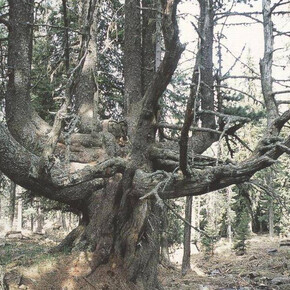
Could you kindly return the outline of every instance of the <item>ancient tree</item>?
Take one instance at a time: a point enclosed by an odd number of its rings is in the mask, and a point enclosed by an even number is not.
[[[69,48],[65,40],[64,57],[67,69],[66,84],[63,89],[62,103],[51,125],[42,120],[34,109],[30,98],[34,19],[34,1],[9,0],[9,16],[0,18],[0,22],[8,28],[8,57],[6,103],[6,123],[0,123],[0,170],[16,183],[28,189],[35,194],[69,205],[72,210],[82,213],[82,221],[55,250],[60,250],[64,247],[86,249],[93,252],[92,273],[97,273],[99,267],[111,267],[116,274],[123,277],[129,285],[151,290],[161,288],[157,279],[157,265],[159,261],[159,245],[163,200],[179,197],[200,195],[235,184],[249,181],[256,172],[273,164],[284,153],[290,153],[290,137],[280,138],[279,133],[290,118],[290,110],[280,114],[272,87],[271,67],[272,45],[271,14],[275,9],[268,0],[264,0],[265,55],[261,62],[261,74],[264,99],[269,118],[264,137],[249,158],[239,163],[222,161],[200,155],[215,142],[226,136],[232,135],[250,119],[242,117],[229,115],[222,112],[222,106],[215,106],[215,86],[213,72],[213,24],[216,8],[216,1],[199,1],[200,11],[198,30],[199,45],[192,77],[192,82],[182,125],[160,123],[158,119],[159,101],[171,80],[185,46],[180,43],[177,19],[177,7],[180,0],[142,1],[142,5],[138,1],[126,0],[124,6],[125,21],[124,26],[124,121],[101,120],[98,110],[99,97],[97,72],[98,62],[98,50],[96,36],[101,0],[82,0],[81,31],[79,55],[74,67],[69,69]],[[159,140],[157,131],[162,128],[181,130],[179,140]],[[79,128],[79,133],[64,130],[65,118],[72,118],[72,113],[75,118],[74,126]],[[158,51],[161,40],[165,49],[159,65]],[[76,104],[73,112],[71,102]]]

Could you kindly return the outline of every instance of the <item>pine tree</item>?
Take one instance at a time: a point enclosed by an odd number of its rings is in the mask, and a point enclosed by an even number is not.
[[[248,204],[248,200],[242,195],[237,195],[236,197],[236,201],[234,205],[234,209],[236,213],[235,221],[234,222],[235,226],[234,229],[235,233],[234,240],[234,250],[235,248],[237,254],[240,255],[244,255],[246,250],[246,241],[250,234],[249,226],[250,218],[249,208]],[[245,193],[245,188],[239,187],[238,190],[240,194],[242,192]]]

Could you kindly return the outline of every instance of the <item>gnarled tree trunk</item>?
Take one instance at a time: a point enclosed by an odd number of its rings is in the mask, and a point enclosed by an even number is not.
[[[33,140],[29,131],[23,134],[34,115],[30,106],[29,97],[32,33],[30,26],[33,1],[9,0],[10,9],[9,62],[11,69],[7,93],[7,121],[10,132],[0,123],[0,169],[12,180],[36,194],[67,204],[74,210],[82,213],[82,218],[79,226],[69,234],[56,250],[67,248],[89,249],[93,254],[87,279],[94,275],[102,280],[109,274],[123,279],[123,289],[142,289],[151,290],[160,288],[157,277],[157,267],[159,260],[159,243],[162,199],[200,195],[237,183],[248,181],[255,172],[270,165],[290,147],[290,137],[277,146],[262,150],[258,148],[252,156],[238,164],[218,164],[208,157],[204,160],[212,162],[207,166],[197,169],[194,162],[204,158],[197,154],[201,152],[215,140],[217,135],[213,134],[215,123],[214,101],[212,91],[212,75],[211,48],[201,42],[204,51],[199,53],[201,58],[195,79],[201,74],[200,92],[203,96],[201,106],[207,117],[202,117],[203,125],[207,131],[194,131],[193,138],[194,156],[184,156],[184,152],[178,153],[178,144],[156,142],[156,118],[159,100],[170,81],[184,48],[179,41],[176,15],[178,0],[162,0],[160,13],[164,44],[164,55],[159,67],[150,78],[144,70],[148,60],[143,61],[144,53],[153,52],[154,43],[142,48],[141,36],[142,26],[141,16],[147,21],[137,2],[132,0],[125,0],[125,52],[124,63],[126,118],[129,122],[129,142],[125,149],[120,147],[115,136],[105,129],[94,134],[71,134],[71,145],[72,150],[68,164],[49,157],[43,165],[42,152],[36,152],[29,146]],[[81,72],[84,77],[78,79],[84,83],[90,94],[89,101],[92,102],[93,83],[92,78],[85,78],[94,65],[86,54]],[[273,120],[269,128],[276,138],[283,125],[290,119],[290,110]],[[185,139],[181,145],[188,149],[188,132],[193,121],[186,117]],[[56,152],[63,153],[66,148],[62,137],[55,141]],[[212,30],[204,29],[205,37],[212,38]],[[142,2],[150,8],[152,3],[148,0]],[[208,1],[210,14],[213,5],[212,1]],[[21,46],[17,46],[16,37],[22,41]],[[143,37],[148,39],[148,34],[143,29]],[[179,164],[182,173],[175,171]],[[87,1],[92,5],[96,5],[97,1]],[[21,31],[21,35],[17,35],[18,27]],[[98,276],[101,272],[107,275]],[[226,118],[230,116],[219,114]],[[79,90],[83,90],[81,84]]]

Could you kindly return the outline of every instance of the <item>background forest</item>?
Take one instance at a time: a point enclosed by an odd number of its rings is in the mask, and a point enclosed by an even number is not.
[[[17,28],[30,26],[31,43],[30,61],[31,71],[27,81],[32,111],[37,113],[55,135],[47,144],[35,141],[40,135],[17,133],[11,119],[18,114],[20,123],[26,119],[17,106],[23,92],[11,89],[11,58],[17,63],[20,52],[11,53],[12,46],[22,45],[20,39],[11,40],[13,19],[18,17],[16,12],[21,2],[0,0],[0,121],[20,144],[37,156],[42,156],[49,171],[56,164],[63,166],[58,172],[67,170],[70,176],[97,164],[97,158],[103,164],[110,157],[117,165],[111,171],[90,169],[88,176],[102,178],[127,178],[132,168],[126,167],[133,156],[135,173],[140,169],[150,172],[150,180],[138,188],[139,176],[135,175],[136,181],[122,183],[124,196],[128,194],[127,185],[142,191],[137,200],[148,200],[148,222],[139,228],[138,240],[134,241],[137,249],[142,247],[144,233],[156,226],[150,223],[152,212],[160,214],[157,238],[158,263],[167,269],[173,268],[172,253],[182,247],[181,273],[184,277],[191,269],[191,250],[200,252],[205,259],[213,259],[217,245],[223,241],[238,257],[247,254],[247,240],[256,235],[266,234],[270,237],[290,238],[290,161],[289,156],[290,64],[290,1],[249,0],[169,1],[102,1],[50,0],[34,1],[29,23],[20,14]],[[91,225],[96,213],[85,215],[90,209],[88,204],[83,205],[78,197],[59,197],[58,192],[50,198],[47,190],[14,179],[17,174],[5,174],[4,160],[0,170],[0,238],[21,239],[37,235],[48,242],[55,252],[82,251],[101,237],[108,237],[97,232],[104,225],[97,220]],[[137,213],[118,212],[115,216],[100,212],[109,225],[119,219],[121,224],[109,230],[122,238],[128,234],[126,219],[140,220],[140,204],[133,199],[128,207],[136,208]],[[143,282],[145,276],[156,277],[150,272],[135,273],[133,269],[145,264],[152,268],[150,263],[136,262],[131,256],[139,256],[133,251],[123,255],[126,272],[128,267],[129,282],[137,285],[140,274],[144,289],[162,289],[154,286],[156,281]],[[174,179],[193,180],[197,176],[199,184],[202,180],[209,183],[201,188],[178,185],[166,196],[166,187],[170,188]],[[207,169],[230,165],[239,173],[226,175],[216,172],[208,174]],[[0,265],[9,265],[12,257],[5,243],[1,247]],[[269,156],[270,160],[253,165],[253,169],[237,168],[253,158]],[[147,119],[152,123],[145,149],[137,141],[143,144],[141,124],[147,137]],[[88,180],[82,173],[69,181],[68,187]],[[142,103],[144,112],[133,102],[139,95],[150,101]],[[154,113],[141,122],[139,117],[152,106]],[[98,256],[95,268],[112,260]],[[106,183],[105,188],[115,192],[119,203],[119,185],[111,189]],[[137,152],[147,151],[149,147],[151,156],[143,156]],[[4,159],[4,147],[0,143],[0,158]],[[158,77],[161,73],[168,79],[154,82]],[[103,201],[104,207],[111,208],[111,202]],[[109,137],[98,135],[102,131],[110,133]],[[73,235],[68,235],[63,244],[59,241],[72,231]],[[15,93],[15,99],[9,100],[10,92]],[[89,144],[85,151],[78,145]],[[105,152],[96,150],[100,143]],[[93,243],[92,249],[98,249],[98,242]],[[133,24],[138,17],[140,27]],[[178,24],[182,46],[178,40]],[[140,78],[136,77],[138,62]],[[151,102],[150,95],[159,96]],[[119,160],[124,157],[126,166]],[[109,250],[110,255],[119,251]],[[152,150],[152,144],[159,144]],[[13,81],[18,82],[15,74]]]

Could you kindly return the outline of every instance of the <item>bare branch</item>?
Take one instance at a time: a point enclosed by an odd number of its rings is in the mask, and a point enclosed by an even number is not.
[[[260,77],[258,76],[238,76],[228,75],[224,74],[226,75],[222,76],[221,80],[232,79],[240,79],[255,80],[260,80]]]
[[[209,128],[199,127],[191,126],[190,129],[192,131],[208,132],[211,133],[220,134],[223,132],[221,131],[216,130]],[[179,125],[163,123],[159,123],[155,125],[157,126],[155,127],[160,128],[165,128],[170,129],[181,130],[183,126],[184,125]]]
[[[243,91],[232,87],[226,86],[221,85],[220,87],[231,90],[238,92],[247,96],[255,101],[255,102],[260,103],[263,107],[265,106],[264,103],[258,100],[253,96]]]
[[[54,153],[55,147],[60,135],[63,128],[64,120],[67,116],[67,111],[70,101],[70,97],[71,88],[75,80],[76,76],[76,75],[81,69],[85,60],[87,54],[87,50],[86,50],[83,55],[76,67],[75,67],[71,73],[66,85],[65,94],[65,98],[63,103],[61,107],[57,113],[51,130],[48,135],[48,138],[44,147],[43,154],[43,156],[44,160],[48,160],[50,156]]]
[[[235,59],[234,63],[232,65],[224,75],[223,77],[222,75],[222,78],[230,73],[237,63],[238,62],[239,62],[242,56],[245,49],[246,45],[244,45],[241,51],[239,56],[236,58]]]
[[[61,180],[64,174],[63,170],[56,167],[55,166],[53,174],[58,178],[53,181],[50,174],[43,172],[42,176],[39,173],[39,168],[42,167],[41,158],[33,154],[23,147],[15,140],[4,126],[0,123],[0,150],[1,154],[0,163],[0,167],[4,174],[21,186],[45,197],[72,205],[74,205],[77,209],[80,205],[79,201],[86,197],[96,190],[102,188],[104,185],[102,179],[96,179],[76,184],[71,184],[65,183],[61,186]]]
[[[251,119],[247,117],[244,117],[232,115],[222,113],[208,110],[201,110],[198,113],[202,114],[206,114],[215,115],[221,118],[225,118],[226,120],[230,120],[230,122],[234,122],[238,121],[247,122],[251,121]]]
[[[278,100],[276,101],[277,105],[288,104],[290,104],[290,100]]]
[[[188,221],[175,211],[173,207],[169,205],[166,201],[163,201],[163,202],[167,208],[173,212],[176,217],[183,221],[185,223],[196,231],[209,238],[215,238],[210,236],[207,233],[194,226],[190,223]]]
[[[237,139],[243,146],[251,152],[253,152],[253,151],[240,137],[235,134],[232,136]]]
[[[229,53],[236,59],[244,66],[249,69],[249,71],[259,77],[261,76],[250,67],[249,66],[249,65],[240,60],[237,56],[234,55],[228,47],[221,43],[219,44],[224,47],[228,53]]]
[[[259,11],[254,12],[250,12],[250,11],[248,12],[220,12],[216,13],[216,16],[220,16],[216,18],[215,21],[218,21],[223,18],[231,16],[241,16],[248,17],[255,20],[256,22],[261,23],[263,22],[259,20],[252,16],[257,15],[262,15],[262,12],[257,12]],[[280,15],[285,15],[290,14],[290,11],[275,11],[271,14]]]
[[[81,31],[73,29],[71,27],[55,25],[48,24],[44,24],[30,23],[25,23],[28,25],[35,27],[48,27],[62,30],[66,30],[74,32],[80,35],[84,35],[85,34]]]
[[[284,91],[280,91],[272,92],[273,95],[284,94],[290,93],[290,90],[282,90]]]
[[[264,192],[273,198],[275,198],[281,205],[284,209],[286,209],[290,214],[289,206],[282,200],[280,196],[276,194],[273,188],[267,185],[263,184],[256,180],[251,180],[247,182],[246,183],[256,187],[259,189],[263,190]]]
[[[277,7],[288,4],[290,3],[290,1],[282,2],[285,0],[279,0],[277,3],[273,4],[273,5],[270,10],[269,13],[269,15],[271,15]]]

